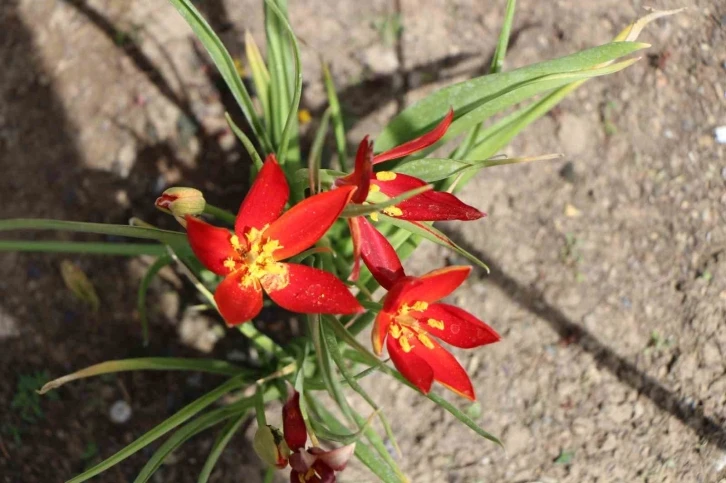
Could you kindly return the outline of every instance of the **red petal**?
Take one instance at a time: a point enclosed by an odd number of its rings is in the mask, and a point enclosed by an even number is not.
[[[433,370],[426,361],[415,354],[412,351],[407,353],[401,347],[397,340],[390,336],[387,341],[387,347],[389,355],[394,365],[400,373],[422,392],[427,395],[430,390],[434,376]]]
[[[382,309],[376,317],[371,333],[371,341],[373,350],[376,355],[380,356],[382,352],[382,345],[388,333],[389,326],[393,320],[392,314],[385,311]]]
[[[330,468],[336,471],[340,471],[344,470],[349,460],[353,456],[356,444],[353,443],[348,445],[328,451],[312,451],[317,449],[312,447],[311,452],[317,456],[320,461]]]
[[[264,226],[273,222],[280,216],[289,196],[289,188],[284,173],[277,162],[275,157],[272,153],[267,158],[240,207],[235,224],[235,231],[241,239],[249,227],[260,229]]]
[[[383,287],[389,290],[397,280],[405,276],[403,268],[395,250],[389,242],[368,220],[363,217],[356,217],[358,220],[358,227],[360,239],[359,244],[361,254],[366,265],[378,283]]]
[[[420,283],[409,287],[401,297],[402,301],[405,303],[421,301],[430,303],[435,302],[449,295],[464,282],[471,270],[471,266],[452,266],[429,272],[423,276],[417,278]]]
[[[352,175],[351,180],[358,189],[351,199],[352,203],[363,203],[366,199],[368,195],[372,175],[373,145],[367,136],[361,141],[356,155],[354,172]]]
[[[292,452],[294,452],[304,447],[307,440],[307,431],[300,407],[299,400],[300,394],[293,389],[292,393],[283,407],[283,434],[285,441]]]
[[[423,345],[424,344],[414,338],[411,342],[412,349],[406,356],[414,355],[424,361],[433,371],[433,378],[447,388],[464,397],[471,400],[475,400],[475,394],[470,380],[465,370],[452,354],[440,345],[435,340],[429,339],[434,348],[429,348]]]
[[[400,158],[421,150],[438,142],[445,134],[453,120],[454,114],[453,109],[450,109],[446,116],[434,129],[419,137],[378,155],[373,158],[373,164],[375,164],[394,159]]]
[[[354,281],[358,280],[360,273],[361,244],[360,221],[365,218],[361,217],[353,217],[348,219],[349,230],[350,230],[353,247],[353,266],[352,271],[349,277],[349,280]]]
[[[300,264],[282,263],[287,269],[288,283],[281,288],[274,284],[277,280],[271,277],[263,277],[261,281],[265,290],[273,301],[282,307],[293,312],[306,313],[341,314],[353,314],[363,312],[363,308],[351,293],[343,282],[330,273]]]
[[[473,348],[493,343],[500,340],[500,336],[489,326],[469,313],[457,307],[446,304],[436,303],[429,306],[419,319],[423,328],[436,337],[452,345],[462,348]],[[438,328],[438,322],[427,323],[429,319],[443,323],[443,329]]]
[[[226,275],[230,273],[230,270],[224,266],[224,261],[230,257],[237,256],[230,242],[232,234],[226,229],[213,226],[192,216],[186,215],[187,227],[187,234],[189,242],[194,253],[206,268],[219,275]]]
[[[259,314],[262,307],[263,301],[261,288],[259,283],[256,279],[252,278],[252,283],[248,286],[244,286],[240,283],[242,278],[240,270],[227,276],[218,286],[215,292],[214,297],[220,313],[228,325],[236,325],[250,320]]]
[[[485,215],[477,209],[464,203],[451,193],[432,191],[428,191],[402,202],[395,206],[403,213],[395,216],[404,220],[423,221],[460,220],[466,221],[480,219]],[[395,173],[395,178],[387,181],[373,180],[372,183],[379,187],[382,193],[391,198],[398,196],[406,192],[427,185],[424,181],[411,176]]]
[[[282,247],[275,251],[273,255],[276,260],[286,259],[299,253],[310,247],[324,235],[340,214],[347,203],[351,194],[356,188],[352,186],[345,186],[312,196],[295,205],[270,225],[265,234],[269,239],[278,241]]]

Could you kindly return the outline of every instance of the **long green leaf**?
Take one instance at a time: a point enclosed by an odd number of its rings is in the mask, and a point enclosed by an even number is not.
[[[268,136],[253,105],[252,100],[238,73],[231,56],[217,35],[190,0],[168,0],[191,27],[199,41],[203,44],[236,100],[257,138],[267,153],[273,152],[272,145]]]
[[[220,456],[232,438],[245,420],[247,415],[245,411],[230,421],[221,432],[214,444],[206,460],[198,478],[198,483],[206,483],[209,479],[214,468]]]
[[[340,104],[332,77],[328,65],[323,62],[322,65],[324,83],[332,116],[335,141],[340,166],[343,171],[348,170],[346,138],[345,127]]]
[[[146,299],[149,286],[152,281],[162,268],[172,263],[173,259],[166,252],[156,260],[148,269],[140,283],[137,295],[137,309],[142,328],[142,339],[144,346],[148,345],[149,339],[148,318],[147,314]]]
[[[503,445],[499,439],[481,428],[476,422],[463,412],[434,392],[430,392],[425,396],[450,413],[479,435],[501,446]],[[420,394],[420,391],[396,370],[386,365],[378,365],[378,370],[395,378],[413,390]],[[346,352],[347,356],[351,359],[364,364],[370,365],[369,360],[358,352]]]
[[[361,441],[357,441],[354,455],[385,483],[398,483],[408,481],[404,478],[382,458],[373,450]],[[347,431],[345,425],[341,422],[321,404],[316,401],[311,399],[310,406],[314,411],[318,418],[322,420],[332,431],[342,433]]]
[[[582,77],[598,75],[595,66],[624,56],[649,46],[646,44],[631,42],[614,42],[557,59],[528,66],[509,72],[487,75],[459,83],[440,90],[407,108],[394,118],[376,139],[375,147],[377,152],[388,150],[431,129],[452,106],[458,117],[448,132],[462,133],[468,126],[476,125],[475,119],[482,120],[495,113],[541,92],[553,89]],[[465,116],[476,110],[473,116]],[[465,117],[467,121],[459,121]]]
[[[225,114],[225,118],[231,129],[250,156],[253,163],[254,168],[258,171],[262,169],[263,163],[261,158],[254,145],[247,135],[238,127],[227,111]]]
[[[490,73],[493,74],[501,72],[506,54],[511,32],[516,6],[516,0],[508,0],[505,13],[504,21],[498,39],[497,46],[494,53],[490,69]]]
[[[184,233],[151,228],[122,225],[43,219],[6,219],[0,221],[0,231],[17,230],[48,230],[69,231],[85,233],[91,233],[145,239],[150,239],[169,244],[188,244]]]
[[[122,461],[194,416],[202,410],[212,404],[225,394],[241,386],[244,382],[244,377],[236,376],[183,408],[171,417],[105,460],[72,479],[67,483],[78,483],[90,479]]]
[[[346,218],[361,216],[365,216],[372,213],[378,212],[407,200],[413,197],[433,189],[433,185],[425,185],[406,192],[396,197],[387,199],[378,203],[366,204],[347,204],[340,216]]]
[[[300,60],[300,51],[297,39],[283,9],[285,8],[283,0],[265,0],[266,5],[277,17],[277,22],[272,25],[283,27],[284,33],[275,28],[275,35],[271,38],[275,41],[270,46],[271,52],[279,48],[279,58],[276,58],[274,69],[277,75],[282,74],[281,89],[287,91],[288,85],[292,85],[292,100],[288,108],[285,123],[280,138],[278,157],[280,164],[284,166],[288,156],[288,146],[292,136],[297,137],[297,115],[301,97],[302,85],[302,70]],[[294,70],[294,81],[291,82],[287,80],[289,76],[287,72],[289,65],[289,60],[286,49],[282,45],[282,41],[286,35],[292,45],[292,51]],[[296,142],[291,160],[295,163],[288,168],[288,173],[294,173],[299,167],[299,150]],[[289,100],[289,94],[283,98]],[[281,115],[285,112],[281,109]]]
[[[247,59],[249,64],[256,92],[262,106],[264,118],[269,130],[270,114],[270,75],[261,53],[252,35],[247,30],[245,33],[245,46]]]
[[[321,324],[322,332],[331,356],[335,364],[349,386],[365,400],[371,407],[375,411],[379,414],[379,418],[383,426],[387,436],[393,445],[398,449],[398,445],[390,425],[387,419],[375,402],[357,381],[354,374],[352,374],[348,368],[340,350],[336,336],[335,324]]]
[[[245,411],[249,408],[250,402],[245,400],[226,407],[215,409],[189,422],[173,433],[154,453],[141,470],[134,481],[134,483],[146,483],[162,464],[171,453],[192,437],[224,421],[233,417],[237,412],[242,412],[242,417],[244,417]]]
[[[440,245],[453,250],[460,255],[471,261],[488,272],[489,268],[486,264],[451,240],[439,230],[430,225],[418,222],[412,222],[396,218],[383,215],[379,215],[380,219],[387,222],[409,231],[414,234]]]
[[[154,244],[120,243],[108,242],[75,242],[53,241],[7,240],[0,240],[0,252],[10,251],[17,252],[71,253],[117,256],[138,256],[143,255],[160,256],[166,253],[164,245]]]
[[[161,370],[170,371],[175,370],[196,371],[233,376],[245,376],[252,379],[257,375],[246,369],[221,360],[207,359],[149,357],[147,358],[139,358],[107,361],[102,363],[96,364],[46,383],[37,393],[42,394],[75,380],[111,373],[145,370]]]
[[[330,107],[325,111],[322,117],[310,150],[308,163],[309,183],[309,187],[312,194],[321,191],[320,175],[322,158],[322,152],[326,135],[328,130],[331,113]]]

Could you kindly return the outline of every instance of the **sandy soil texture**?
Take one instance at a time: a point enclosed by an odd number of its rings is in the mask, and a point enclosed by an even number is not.
[[[442,225],[443,230],[490,265],[491,274],[476,272],[452,300],[488,321],[504,336],[500,344],[458,354],[474,380],[480,402],[473,406],[449,397],[505,442],[506,452],[483,440],[423,398],[387,379],[366,382],[392,421],[404,454],[401,465],[414,482],[725,482],[726,471],[726,145],[717,143],[713,129],[726,123],[726,2],[722,0],[655,0],[648,5],[662,9],[688,6],[687,12],[650,24],[641,39],[654,45],[638,63],[620,74],[590,81],[549,115],[526,130],[504,153],[517,157],[563,152],[563,160],[486,169],[463,191],[463,198],[489,214],[482,222]],[[124,223],[133,215],[170,228],[174,222],[153,210],[153,200],[167,185],[195,184],[216,204],[235,209],[247,187],[246,161],[222,117],[232,102],[183,21],[164,0],[6,0],[0,3],[0,219],[23,216]],[[150,295],[152,344],[142,349],[136,305],[136,287],[150,260],[2,253],[0,263],[0,482],[62,481],[116,451],[220,381],[210,376],[158,373],[131,374],[72,383],[50,398],[36,399],[27,385],[103,360],[145,355],[233,357],[243,340],[225,334],[217,320],[193,312],[194,292],[171,270],[155,281]],[[506,1],[436,0],[348,1],[290,0],[291,23],[304,43],[304,106],[316,115],[325,108],[318,58],[329,60],[351,128],[350,143],[377,131],[398,110],[436,88],[486,71]],[[506,70],[607,42],[627,23],[645,13],[639,0],[520,0]],[[197,3],[235,55],[242,56],[245,29],[263,44],[260,2],[249,0],[203,0]],[[260,464],[249,446],[251,427],[234,439],[210,481],[261,481]],[[163,467],[155,481],[193,482],[215,437],[211,434],[191,440]],[[69,259],[85,271],[100,295],[101,307],[96,314],[66,291],[58,266]],[[438,247],[423,245],[408,263],[412,273],[463,262]],[[96,481],[130,481],[152,452],[149,447]],[[109,410],[120,400],[133,410],[128,423],[113,423]],[[357,466],[341,474],[341,481],[375,481]],[[27,239],[99,239],[65,234],[26,233]],[[267,321],[272,331],[288,323],[280,319]]]

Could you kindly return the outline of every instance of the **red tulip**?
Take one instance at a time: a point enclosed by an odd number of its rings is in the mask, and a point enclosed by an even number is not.
[[[372,331],[372,345],[376,354],[381,355],[384,340],[392,361],[400,373],[424,393],[428,393],[434,379],[455,392],[474,401],[475,396],[470,380],[463,367],[435,338],[459,348],[473,348],[496,342],[501,338],[492,328],[471,314],[457,307],[437,302],[450,294],[465,281],[472,267],[456,266],[435,270],[420,277],[406,276],[393,248],[384,237],[366,221],[361,225],[370,227],[367,233],[376,249],[362,252],[363,259],[378,282],[388,290]]]
[[[289,462],[292,469],[290,476],[291,483],[332,483],[336,481],[335,472],[341,471],[346,467],[347,463],[354,453],[355,443],[342,447],[327,451],[317,447],[305,448],[307,437],[307,431],[299,404],[300,394],[292,388],[292,393],[283,408],[283,433],[286,444],[292,452],[289,457]]]
[[[393,198],[411,190],[427,185],[424,181],[415,177],[390,171],[373,172],[373,166],[379,163],[407,156],[435,144],[443,137],[452,121],[454,113],[451,109],[446,117],[431,131],[415,139],[390,150],[374,156],[372,143],[366,135],[358,149],[353,173],[336,180],[337,186],[354,186],[358,188],[351,198],[351,203],[361,204],[370,200],[368,195],[380,193],[388,198]],[[475,220],[485,216],[481,211],[464,203],[449,192],[428,191],[382,210],[384,214],[410,221]],[[360,224],[364,217],[353,217],[348,220],[354,247],[354,264],[351,279],[356,280],[359,274],[360,256],[363,247],[368,241],[362,234]],[[376,213],[370,216],[376,220]]]
[[[307,198],[283,213],[289,194],[288,183],[274,156],[270,154],[239,209],[233,234],[226,229],[213,226],[191,216],[186,216],[188,237],[192,249],[201,262],[212,272],[225,277],[216,290],[214,297],[222,316],[229,325],[239,324],[253,319],[262,309],[262,289],[278,304],[289,311],[304,313],[348,314],[360,313],[363,309],[344,284],[330,273],[303,265],[281,262],[312,246],[322,237],[340,214],[356,187],[346,186]]]

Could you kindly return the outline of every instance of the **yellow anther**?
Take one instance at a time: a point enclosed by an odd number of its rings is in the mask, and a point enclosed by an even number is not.
[[[417,336],[418,340],[426,347],[429,349],[433,349],[434,345],[430,338],[425,334],[423,333],[418,333]]]
[[[428,307],[428,303],[426,302],[420,301],[416,301],[410,308],[411,310],[416,311],[422,312],[425,311]]]
[[[224,267],[233,272],[236,267],[236,262],[232,257],[228,257],[223,263]]]
[[[398,339],[400,345],[402,349],[405,353],[407,353],[411,351],[413,347],[411,345],[408,337],[405,336]]]
[[[265,254],[270,255],[276,250],[282,247],[279,242],[278,240],[269,240],[263,245],[262,249]]]
[[[374,213],[370,213],[370,217],[372,221],[377,222],[379,221],[379,217],[377,212],[372,212]]]
[[[380,188],[378,185],[372,184],[371,184],[369,188],[369,192],[380,192]]]
[[[397,324],[391,324],[391,325],[389,329],[390,333],[393,338],[397,339],[401,336],[402,330],[401,331],[401,326]]]
[[[242,247],[241,246],[240,241],[237,235],[232,235],[231,239],[230,237],[230,242],[235,250],[241,250]]]
[[[310,123],[312,119],[311,112],[306,109],[302,109],[298,111],[298,120],[300,124],[304,125]]]
[[[433,319],[431,319],[431,318],[427,320],[427,324],[431,327],[436,329],[443,330],[445,327],[444,322],[439,320]]]
[[[396,179],[397,176],[396,173],[388,171],[382,171],[376,173],[376,179],[380,181],[390,181]]]
[[[385,207],[382,211],[386,214],[393,217],[401,216],[403,213],[401,209],[395,206],[391,206],[386,208]]]

